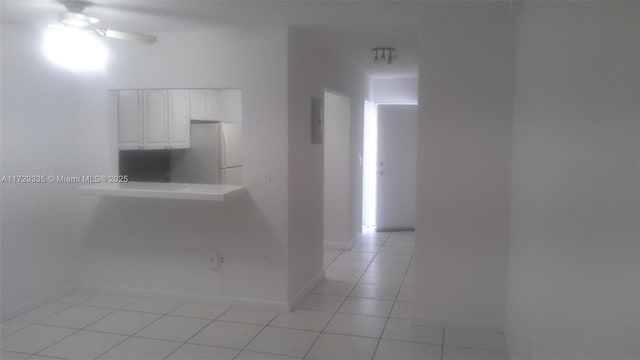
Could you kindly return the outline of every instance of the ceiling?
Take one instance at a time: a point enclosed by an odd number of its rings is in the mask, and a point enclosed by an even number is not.
[[[100,18],[106,26],[116,29],[156,34],[164,32],[204,29],[233,24],[283,25],[302,27],[311,31],[327,50],[334,52],[341,58],[352,63],[371,77],[403,77],[417,75],[417,36],[420,19],[425,10],[425,1],[388,0],[384,1],[367,0],[162,0],[93,0],[93,5],[85,9],[85,13]],[[55,0],[0,0],[0,19],[5,22],[42,26],[56,22],[64,7]],[[397,48],[399,56],[393,65],[373,64],[373,56],[370,49],[379,46],[391,46]]]

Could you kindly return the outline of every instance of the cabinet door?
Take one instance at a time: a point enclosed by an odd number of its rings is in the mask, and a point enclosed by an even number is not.
[[[122,90],[118,92],[117,110],[118,130],[118,135],[119,149],[125,150],[138,149],[142,147],[142,129],[140,95],[139,90]]]
[[[144,109],[143,113],[144,123],[143,121],[144,149],[163,149],[168,147],[167,127],[168,117],[167,105],[168,101],[167,94],[167,90],[144,90],[143,95]]]
[[[169,148],[190,148],[190,98],[188,90],[168,90],[169,100]]]
[[[206,109],[205,90],[190,90],[190,109],[191,119],[198,120],[206,120]]]
[[[205,103],[206,105],[205,110],[205,114],[206,120],[220,121],[220,107],[219,90],[205,90]]]

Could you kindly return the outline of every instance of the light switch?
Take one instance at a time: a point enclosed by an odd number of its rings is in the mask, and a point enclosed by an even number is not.
[[[209,251],[208,249],[209,261],[209,269],[215,271],[219,269],[219,252],[216,250],[210,249]]]

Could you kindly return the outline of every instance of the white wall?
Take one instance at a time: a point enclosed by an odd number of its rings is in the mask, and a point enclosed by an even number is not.
[[[14,26],[2,24],[1,49],[2,78],[1,85],[1,175],[75,175],[77,171],[76,160],[78,153],[75,131],[77,122],[82,120],[83,104],[76,101],[81,95],[82,78],[73,74],[63,74],[48,66],[40,48],[40,33],[26,32]],[[0,235],[1,239],[1,311],[3,315],[23,309],[56,295],[74,285],[75,275],[73,266],[74,232],[74,185],[52,184],[17,184],[1,183]],[[102,75],[89,76],[91,80],[103,81]]]
[[[216,88],[221,87],[238,88],[242,90],[245,184],[248,196],[229,203],[162,202],[115,199],[102,199],[89,220],[84,235],[84,284],[112,288],[145,290],[161,293],[175,293],[282,301],[287,301],[287,242],[288,238],[287,193],[287,31],[285,27],[261,28],[225,28],[209,31],[160,34],[158,44],[148,47],[118,42],[111,48],[119,57],[110,67],[109,88],[186,87]],[[218,275],[208,270],[208,249],[218,249],[226,260]],[[105,133],[104,125],[88,129],[90,134]],[[270,172],[270,184],[262,183],[263,172]]]
[[[639,359],[639,239],[639,175],[640,13],[637,2],[530,2],[519,12],[517,43],[517,74],[514,116],[513,161],[512,226],[509,260],[507,334],[510,356],[514,359]]]
[[[416,224],[416,322],[456,326],[500,329],[504,320],[507,252],[509,229],[510,150],[513,53],[513,20],[506,3],[488,2],[442,2],[429,4],[421,30],[420,94],[419,98]]]
[[[377,103],[396,104],[418,104],[418,91],[419,79],[417,75],[412,77],[390,78],[377,78],[371,79],[371,85],[373,96],[373,101]]]
[[[324,206],[323,219],[324,226],[323,231],[325,246],[349,249],[351,247],[350,226],[350,165],[351,115],[351,107],[358,104],[352,104],[350,97],[327,91],[324,95],[324,134],[323,138],[324,160],[323,186],[324,190],[323,202]]]
[[[208,31],[159,34],[159,42],[152,46],[108,41],[112,61],[104,74],[70,74],[49,64],[40,54],[40,34],[11,26],[3,29],[3,77],[2,120],[3,148],[2,173],[41,171],[75,175],[112,173],[116,171],[115,125],[109,122],[107,90],[121,88],[221,87],[242,88],[247,196],[229,203],[217,204],[198,202],[105,198],[77,195],[75,185],[57,186],[54,192],[33,187],[20,192],[3,186],[2,239],[2,312],[9,312],[56,291],[78,284],[103,290],[206,300],[224,297],[261,301],[263,305],[281,308],[296,300],[308,284],[322,274],[322,146],[310,145],[309,96],[322,96],[326,87],[349,94],[361,104],[367,93],[365,76],[334,61],[321,60],[315,55],[327,53],[300,31],[292,31],[288,40],[286,27],[224,28]],[[351,129],[351,194],[348,238],[354,237],[361,225],[361,190],[362,106],[353,106]],[[209,271],[208,249],[219,249],[226,260],[221,272]],[[39,133],[17,113],[47,127]],[[26,102],[48,105],[44,108],[15,109]],[[263,184],[263,173],[269,171],[272,182]],[[21,147],[31,152],[27,155],[12,151]],[[17,234],[31,234],[28,242]],[[28,147],[18,143],[18,139],[28,140]],[[69,212],[56,211],[67,205]],[[12,72],[5,70],[10,63]]]
[[[287,29],[283,27],[228,28],[206,31],[158,34],[158,43],[152,46],[114,41],[108,42],[112,60],[105,75],[73,75],[48,65],[39,52],[39,35],[20,30],[2,31],[3,85],[11,86],[11,92],[3,90],[3,151],[3,172],[52,172],[88,174],[114,173],[116,155],[115,128],[108,118],[107,89],[128,88],[209,88],[226,87],[243,89],[246,196],[228,203],[142,200],[74,196],[74,185],[50,194],[43,190],[3,190],[2,306],[13,307],[74,282],[71,273],[81,275],[77,283],[102,289],[128,290],[158,295],[190,295],[204,299],[220,296],[251,299],[282,307],[287,305],[288,178],[287,55]],[[208,270],[208,249],[218,249],[225,258],[223,269],[216,273]],[[79,267],[70,270],[73,238],[79,239],[80,252],[73,258]],[[263,172],[270,172],[270,184],[261,181]],[[29,116],[18,117],[18,111]],[[11,110],[16,106],[29,108]],[[34,124],[24,122],[29,117]]]
[[[323,144],[311,144],[310,108],[312,96],[323,98],[325,89],[332,89],[348,95],[352,98],[350,140],[352,147],[348,156],[352,165],[350,169],[351,186],[349,208],[349,229],[342,239],[346,244],[359,231],[361,224],[361,169],[359,159],[362,149],[363,105],[367,90],[367,82],[364,75],[345,66],[343,62],[336,58],[332,49],[322,48],[314,38],[314,33],[304,29],[294,27],[289,29],[289,70],[288,74],[289,94],[289,275],[290,282],[289,291],[290,298],[295,298],[305,286],[322,272],[323,222]]]

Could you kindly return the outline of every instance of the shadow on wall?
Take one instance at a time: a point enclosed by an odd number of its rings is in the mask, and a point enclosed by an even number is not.
[[[238,197],[221,203],[202,201],[102,197],[98,202],[81,236],[82,284],[86,286],[115,290],[131,290],[147,292],[151,295],[162,295],[213,297],[220,296],[251,299],[261,301],[286,301],[287,280],[286,273],[286,243],[278,238],[249,194],[245,193]],[[224,259],[217,269],[211,260],[216,250]]]

